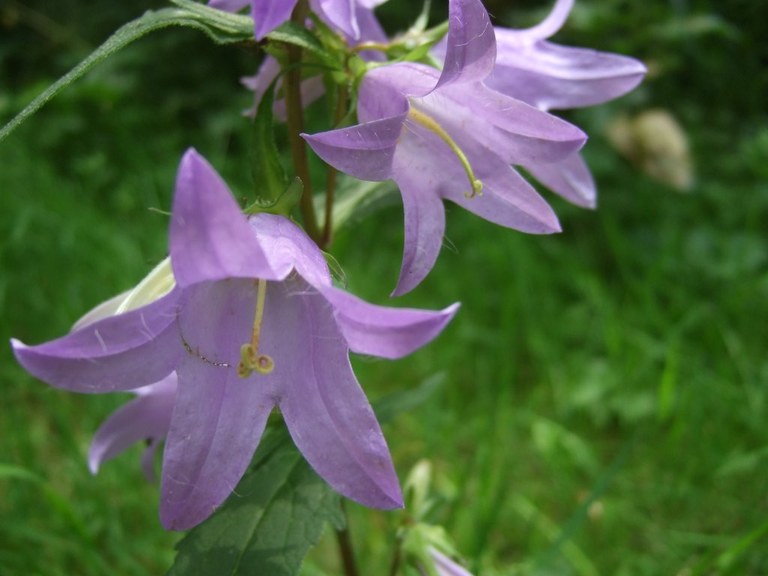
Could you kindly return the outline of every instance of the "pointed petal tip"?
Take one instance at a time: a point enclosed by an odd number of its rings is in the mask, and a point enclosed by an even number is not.
[[[10,340],[10,344],[14,353],[21,351],[28,348],[28,346],[19,340],[15,338],[11,338]]]
[[[93,476],[97,475],[100,467],[100,460],[99,456],[89,452],[88,459],[88,469]]]
[[[404,500],[401,488],[398,479],[393,473],[394,478],[388,478],[382,483],[377,482],[377,486],[378,490],[374,493],[365,494],[364,496],[348,494],[342,494],[346,497],[367,507],[382,510],[394,510],[404,508]]]

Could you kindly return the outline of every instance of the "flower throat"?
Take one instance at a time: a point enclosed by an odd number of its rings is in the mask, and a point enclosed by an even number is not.
[[[257,372],[261,374],[268,374],[272,372],[274,368],[274,361],[269,355],[263,354],[259,354],[259,347],[261,327],[263,322],[263,317],[266,295],[267,281],[262,279],[257,279],[257,299],[253,325],[250,342],[246,343],[241,346],[241,359],[238,365],[237,371],[239,377],[244,378],[250,376],[253,372]]]

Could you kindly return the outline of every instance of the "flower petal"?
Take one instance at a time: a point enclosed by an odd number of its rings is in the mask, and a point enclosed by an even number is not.
[[[225,183],[207,161],[191,148],[185,154],[181,162],[177,177],[170,232],[170,249],[174,275],[178,284],[183,287],[199,282],[220,280],[227,278],[261,278],[270,280],[283,279],[290,271],[290,267],[279,270],[272,270],[245,217],[241,212]]]
[[[623,95],[634,89],[641,81],[647,71],[644,65],[636,59],[621,55],[581,48],[565,46],[543,41],[530,46],[519,46],[518,31],[498,29],[497,33],[499,40],[499,54],[494,72],[486,79],[486,84],[493,89],[531,104],[543,110],[579,108],[603,103]]]
[[[350,348],[353,352],[393,359],[402,357],[425,345],[439,335],[458,310],[459,304],[455,304],[441,311],[433,311],[379,306],[368,303],[353,295],[334,287],[329,287],[321,292],[334,308],[336,321]]]
[[[352,40],[356,41],[360,39],[360,31],[357,20],[355,16],[355,0],[314,0],[313,5],[314,9],[326,22]]]
[[[437,572],[437,576],[474,576],[461,566],[435,548],[430,546],[429,551],[434,562],[434,568]]]
[[[178,530],[188,529],[206,519],[229,495],[245,472],[263,432],[269,414],[275,403],[271,379],[239,378],[237,372],[241,344],[249,341],[255,308],[256,294],[254,283],[245,279],[219,282],[200,284],[189,289],[180,314],[180,329],[184,339],[186,351],[177,371],[179,380],[177,398],[164,452],[160,515],[164,528]]]
[[[467,189],[471,188],[466,176],[462,171],[455,157],[435,135],[419,126],[409,124],[401,138],[393,164],[393,177],[400,189],[404,208],[404,253],[399,279],[392,296],[398,296],[409,292],[425,278],[434,266],[441,248],[445,229],[445,215],[441,197],[445,184],[462,185]]]
[[[324,132],[312,135],[302,134],[302,136],[318,156],[336,169],[363,180],[379,181],[388,179],[391,175],[393,158],[406,114],[407,113],[346,128]]]
[[[95,322],[56,340],[30,347],[16,340],[11,341],[16,358],[23,367],[33,375],[55,387],[83,393],[99,393],[134,389],[154,383],[169,375],[174,369],[181,350],[176,327],[176,317],[178,305],[178,290],[145,307]]]
[[[98,429],[90,445],[88,456],[89,468],[95,475],[102,463],[113,458],[133,444],[145,440],[159,440],[165,437],[169,428],[176,394],[177,378],[175,373],[156,383],[141,389],[139,396],[113,413]],[[145,465],[145,473],[152,471],[151,466],[148,471]]]
[[[596,185],[589,169],[581,154],[577,153],[557,163],[537,164],[530,164],[525,167],[538,181],[557,194],[576,205],[587,208],[595,208],[597,196]]]
[[[587,138],[585,133],[574,125],[523,102],[490,89],[480,83],[464,87],[450,87],[422,98],[414,99],[414,106],[424,110],[446,128],[460,144],[468,149],[482,147],[488,151],[482,154],[492,153],[511,163],[525,165],[529,162],[543,162],[556,161],[574,153],[583,146]]]
[[[254,31],[256,40],[261,40],[268,34],[276,28],[290,19],[293,10],[298,0],[251,0],[252,10],[252,14],[254,21]]]
[[[323,286],[330,286],[332,281],[329,269],[323,253],[301,228],[283,216],[261,213],[252,217],[249,221],[254,232],[261,245],[270,247],[265,253],[271,266],[276,269],[281,269],[287,266],[293,267],[310,284],[318,289]]]
[[[483,194],[469,198],[454,187],[446,187],[444,197],[486,220],[510,228],[533,234],[552,234],[561,230],[556,214],[548,204],[524,178],[498,158],[490,155],[473,163],[477,170],[477,174],[483,183]]]
[[[297,354],[295,358],[295,377],[283,383],[286,389],[279,404],[287,426],[295,443],[315,471],[341,494],[367,506],[386,509],[403,507],[402,494],[387,445],[372,409],[353,374],[348,358],[346,342],[336,326],[331,309],[319,294],[311,295],[297,295],[293,299],[304,329],[294,336]]]
[[[550,14],[542,21],[538,24],[527,29],[514,31],[525,37],[527,41],[532,42],[549,38],[562,28],[570,13],[576,0],[557,0]]]
[[[412,290],[425,278],[434,266],[441,248],[445,229],[445,215],[442,200],[429,189],[421,187],[418,174],[399,174],[397,181],[403,197],[405,230],[404,237],[404,253],[398,283],[391,296],[399,296]]]
[[[487,11],[480,0],[452,0],[449,4],[449,27],[443,71],[435,89],[454,83],[462,83],[479,81],[485,78],[492,71],[496,56],[496,45],[494,31]]]

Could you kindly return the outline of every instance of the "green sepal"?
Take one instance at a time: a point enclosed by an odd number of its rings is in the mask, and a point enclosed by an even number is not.
[[[8,123],[0,129],[0,142],[4,139],[26,120],[66,87],[81,77],[95,66],[131,43],[152,32],[174,26],[192,28],[203,32],[216,43],[225,44],[245,41],[253,39],[253,22],[251,18],[212,9],[189,0],[173,0],[179,7],[167,8],[156,11],[148,11],[140,17],[124,25],[69,72],[60,78],[34,99]]]
[[[304,190],[303,183],[299,177],[295,177],[288,187],[284,189],[280,195],[273,202],[260,202],[258,200],[244,209],[244,214],[251,215],[261,213],[267,213],[285,216],[287,217],[296,205],[298,205]]]
[[[334,526],[344,526],[344,521],[338,496],[310,467],[294,445],[284,427],[269,429],[261,441],[249,469],[232,494],[217,512],[207,520],[190,531],[177,545],[178,554],[167,576],[258,576],[268,574],[272,576],[293,576],[298,573],[305,555],[318,541],[327,522]]]
[[[291,44],[299,47],[303,50],[317,57],[322,65],[328,68],[337,69],[340,67],[340,62],[323,44],[312,32],[294,22],[288,21],[267,35],[268,40],[287,44]]]

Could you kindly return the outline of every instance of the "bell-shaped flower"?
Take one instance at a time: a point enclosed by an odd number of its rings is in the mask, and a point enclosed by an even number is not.
[[[639,61],[630,57],[578,47],[565,46],[546,41],[563,26],[574,4],[574,0],[557,0],[553,9],[546,19],[530,29],[495,28],[497,51],[495,67],[485,82],[489,87],[544,110],[580,108],[600,104],[623,95],[634,89],[644,77],[647,68]],[[596,202],[596,188],[590,172],[580,154],[576,153],[561,161],[553,163],[529,162],[525,166],[537,180],[575,204],[593,208]]]
[[[177,178],[170,231],[170,257],[175,285],[170,292],[147,305],[93,322],[60,339],[32,347],[12,340],[15,356],[29,372],[56,387],[79,392],[94,393],[130,390],[158,382],[175,372],[179,380],[163,459],[160,518],[166,529],[188,529],[208,517],[231,492],[247,468],[273,408],[278,406],[293,440],[315,471],[341,494],[371,507],[393,508],[402,506],[402,495],[386,443],[373,412],[352,371],[348,351],[388,358],[404,356],[436,337],[456,312],[456,305],[439,312],[373,306],[334,286],[323,254],[302,230],[285,217],[263,214],[246,219],[215,170],[192,149],[183,157]]]
[[[445,229],[443,198],[451,201],[493,223],[531,233],[552,233],[560,230],[557,218],[548,205],[510,165],[562,159],[579,149],[587,138],[579,129],[527,104],[487,88],[483,81],[493,69],[495,57],[495,38],[488,14],[479,0],[451,0],[449,8],[449,26],[445,64],[442,72],[418,63],[400,63],[374,68],[363,77],[358,100],[358,125],[304,137],[313,149],[328,164],[359,179],[378,181],[392,178],[399,186],[404,204],[405,230],[404,257],[395,295],[410,291],[425,278],[437,259]]]
[[[310,8],[330,26],[343,34],[348,41],[355,42],[372,34],[384,37],[384,33],[373,14],[373,9],[387,0],[310,0]],[[282,24],[289,20],[298,0],[210,0],[207,5],[226,11],[236,12],[250,5],[254,24],[255,39],[260,40]]]

